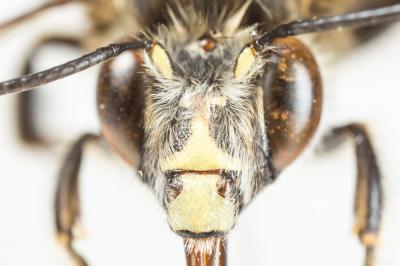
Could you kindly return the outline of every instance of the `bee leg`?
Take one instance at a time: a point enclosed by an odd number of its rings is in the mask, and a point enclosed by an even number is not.
[[[365,259],[365,266],[372,266],[374,262],[375,247],[378,241],[378,236],[381,220],[383,200],[383,195],[381,181],[381,175],[374,150],[367,132],[363,125],[357,124],[351,124],[343,127],[335,128],[324,140],[324,148],[330,149],[336,146],[347,137],[351,137],[354,142],[356,154],[357,166],[357,178],[355,202],[354,209],[356,221],[354,230],[366,250]]]
[[[21,140],[28,144],[35,144],[42,145],[47,144],[43,137],[39,135],[36,119],[36,110],[38,94],[34,91],[27,91],[19,94],[17,100],[17,106],[18,132]],[[37,44],[29,55],[24,65],[22,74],[24,75],[32,73],[33,70],[34,60],[38,51],[43,47],[47,45],[65,45],[70,46],[76,48],[80,48],[81,44],[79,40],[75,38],[63,37],[50,37],[42,40]]]
[[[55,201],[55,217],[57,234],[60,240],[65,246],[70,255],[79,266],[86,266],[88,265],[79,253],[73,248],[73,242],[77,234],[77,226],[80,213],[79,190],[79,172],[84,149],[86,144],[92,141],[96,141],[100,140],[100,136],[92,134],[86,134],[79,138],[73,145],[68,153],[60,170],[57,187]]]

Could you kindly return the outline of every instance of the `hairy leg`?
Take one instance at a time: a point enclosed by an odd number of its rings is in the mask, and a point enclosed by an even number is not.
[[[363,125],[359,124],[351,124],[342,127],[336,128],[324,139],[324,148],[331,149],[335,147],[339,144],[346,138],[350,138],[353,140],[356,154],[357,166],[357,180],[354,210],[356,221],[355,230],[361,242],[364,246],[366,251],[365,258],[365,266],[370,266],[374,265],[374,256],[381,220],[383,201],[383,194],[381,180],[381,175],[376,156],[367,131]]]
[[[57,234],[62,243],[64,244],[70,255],[76,262],[80,266],[86,266],[88,265],[81,255],[73,248],[73,242],[76,237],[76,232],[73,231],[76,229],[77,222],[80,215],[79,186],[79,173],[84,150],[85,146],[90,142],[99,140],[100,136],[92,134],[85,134],[76,141],[68,153],[60,170],[56,193],[55,204],[55,217]]]
[[[46,144],[46,140],[41,136],[38,131],[38,127],[36,119],[36,110],[35,106],[38,98],[37,92],[33,91],[28,91],[18,95],[17,104],[18,132],[20,137],[23,142],[30,144]],[[63,45],[70,46],[76,48],[80,48],[81,44],[79,40],[75,38],[63,37],[57,37],[53,37],[45,38],[38,43],[29,55],[27,59],[23,68],[23,75],[32,73],[33,69],[33,63],[35,59],[37,52],[43,47],[47,45]]]

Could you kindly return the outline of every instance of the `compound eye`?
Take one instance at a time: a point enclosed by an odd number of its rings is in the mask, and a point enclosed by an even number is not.
[[[239,55],[237,59],[235,68],[234,73],[235,78],[237,79],[241,79],[245,77],[255,65],[256,57],[256,53],[255,49],[251,46],[246,46]]]
[[[276,64],[266,66],[266,73],[272,73],[265,76],[264,85],[266,123],[273,161],[275,168],[279,171],[283,169],[296,159],[305,149],[316,131],[320,120],[322,105],[322,84],[318,66],[310,50],[302,42],[295,38],[291,38],[278,39],[274,40],[272,45],[280,47],[287,47],[283,53],[271,53],[271,58]]]
[[[170,59],[166,51],[163,47],[158,44],[154,44],[150,49],[150,56],[154,64],[157,69],[164,77],[168,79],[172,79],[173,73]]]

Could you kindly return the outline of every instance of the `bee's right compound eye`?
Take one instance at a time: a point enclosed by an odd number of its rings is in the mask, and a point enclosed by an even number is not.
[[[127,51],[116,58],[108,61],[102,67],[97,89],[97,94],[98,114],[101,122],[102,134],[107,141],[128,163],[137,168],[140,166],[143,138],[144,134],[143,125],[143,115],[145,98],[144,93],[144,81],[140,71],[140,67],[137,54],[131,51]]]

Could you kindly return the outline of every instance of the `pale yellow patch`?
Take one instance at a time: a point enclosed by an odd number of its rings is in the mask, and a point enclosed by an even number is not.
[[[238,160],[233,158],[217,147],[215,140],[210,135],[208,123],[206,118],[199,116],[192,121],[191,128],[191,135],[183,150],[170,156],[166,159],[161,161],[160,164],[162,171],[181,169],[184,170],[199,170],[197,171],[224,169],[240,171],[240,164]]]
[[[155,44],[151,49],[150,54],[150,56],[154,64],[159,72],[164,75],[165,78],[170,79],[172,78],[173,74],[173,73],[170,60],[168,55],[165,50],[159,45]]]
[[[362,226],[358,223],[354,224],[354,225],[352,229],[352,233],[356,235],[359,235],[362,229]]]
[[[70,237],[66,234],[62,233],[57,235],[57,240],[61,245],[65,245],[65,246],[69,243],[70,239]]]
[[[228,231],[234,226],[236,214],[236,209],[234,203],[227,199],[225,199],[218,194],[217,187],[217,183],[220,178],[219,175],[186,174],[181,176],[183,184],[183,189],[176,199],[167,205],[168,213],[168,218],[170,225],[174,231],[186,230],[195,233],[204,233],[214,231],[220,231],[224,232]]]
[[[362,243],[366,246],[374,246],[376,245],[378,241],[378,237],[376,233],[367,233],[363,235],[362,236]]]
[[[235,71],[235,77],[236,79],[240,79],[244,77],[255,64],[256,57],[255,56],[255,52],[253,48],[251,47],[246,47],[240,54],[237,60]]]

